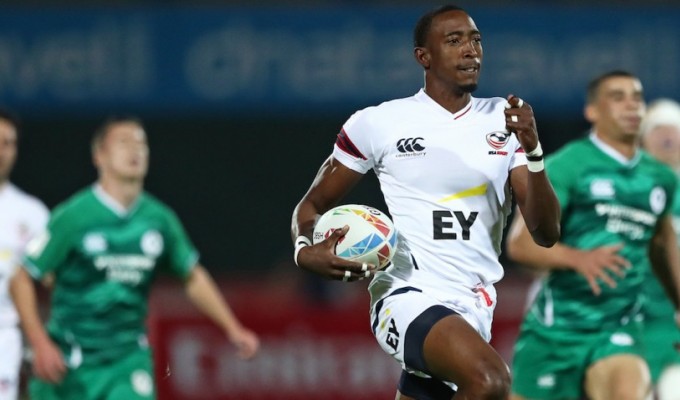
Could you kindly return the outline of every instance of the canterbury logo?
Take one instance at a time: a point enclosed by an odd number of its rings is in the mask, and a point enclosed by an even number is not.
[[[496,131],[487,134],[486,137],[487,143],[493,148],[497,150],[503,148],[507,143],[510,134],[506,132],[500,131]]]
[[[402,153],[407,153],[419,152],[425,150],[425,147],[420,144],[419,141],[424,140],[422,137],[418,137],[414,138],[405,138],[399,139],[396,146],[398,151]]]

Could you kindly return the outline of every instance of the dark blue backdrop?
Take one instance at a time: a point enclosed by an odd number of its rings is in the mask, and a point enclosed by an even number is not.
[[[185,7],[158,6],[146,8],[3,8],[0,13],[0,100],[34,116],[58,113],[72,114],[121,110],[158,114],[290,114],[305,115],[330,109],[350,110],[387,99],[413,94],[421,84],[421,71],[412,56],[411,29],[423,9],[411,7],[240,8],[228,7]],[[509,92],[520,94],[544,114],[579,115],[584,85],[594,75],[610,68],[626,68],[642,76],[649,97],[674,96],[680,92],[680,8],[603,8],[526,6],[469,9],[484,36],[485,60],[479,96],[504,96]]]

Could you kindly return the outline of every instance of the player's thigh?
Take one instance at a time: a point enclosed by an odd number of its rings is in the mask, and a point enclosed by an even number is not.
[[[603,329],[600,333],[600,342],[594,349],[585,377],[584,390],[593,400],[608,399],[624,400],[631,399],[645,399],[650,390],[651,382],[649,369],[644,357],[644,346],[642,340],[643,334],[641,322],[634,319],[624,325],[610,329]]]
[[[22,344],[21,335],[17,327],[10,327],[4,328],[0,327],[0,400],[12,400],[16,399],[18,395],[19,377],[19,370],[21,365],[22,349]]]
[[[116,378],[110,388],[106,400],[112,400],[124,399],[129,400],[152,400],[156,398],[156,392],[153,374],[153,366],[151,354],[148,349],[143,349],[132,353],[118,363],[110,370],[110,374]]]
[[[113,360],[101,365],[82,365],[75,369],[69,369],[63,381],[56,385],[35,378],[31,380],[29,387],[31,399],[50,400],[104,400],[151,400],[155,399],[155,391],[151,355],[149,349],[140,349],[131,353],[120,359]]]
[[[379,342],[385,351],[399,361],[408,373],[403,375],[399,385],[401,396],[451,399],[458,386],[463,390],[486,390],[507,387],[510,379],[507,365],[476,329],[484,330],[483,334],[487,336],[491,317],[490,311],[478,303],[479,298],[462,292],[450,308],[439,300],[419,291],[404,288],[395,291],[375,304],[372,310],[374,331]],[[483,328],[475,328],[472,323]]]
[[[512,387],[512,392],[516,399],[531,399],[554,400],[577,399],[581,398],[582,392],[583,376],[593,347],[599,345],[598,337],[575,331],[564,331],[551,326],[547,326],[528,315],[522,326],[515,345],[512,369],[513,376]]]
[[[680,343],[680,331],[674,321],[672,312],[665,318],[646,318],[643,325],[644,332],[641,336],[644,346],[644,357],[648,364],[650,370],[653,384],[658,381],[664,369],[669,365],[676,364],[680,364],[680,352],[676,351],[675,347],[677,343]]]
[[[50,384],[47,382],[34,378],[29,381],[28,390],[30,399],[54,400],[58,400],[68,398],[60,394],[60,389],[58,386]]]
[[[425,364],[433,376],[455,383],[459,386],[477,386],[490,383],[495,384],[503,384],[497,380],[509,382],[509,372],[507,366],[500,356],[461,315],[449,315],[437,321],[431,328],[425,338],[423,346],[423,355]]]
[[[443,312],[447,315],[453,313],[453,311],[442,307],[441,303],[417,290],[412,288],[404,288],[396,290],[377,302],[371,309],[371,320],[373,333],[382,349],[400,363],[405,370],[424,376],[428,375],[414,367],[413,358],[421,358],[423,336],[422,329],[429,330],[431,323],[424,327],[420,327],[420,323],[414,330],[413,321],[422,321],[424,314],[428,319],[441,318],[441,315],[429,316],[434,309],[438,314]]]
[[[645,399],[649,392],[651,383],[649,371],[646,363],[641,356],[634,354],[615,354],[597,361],[587,369],[584,387],[586,394],[593,400],[608,400]]]
[[[98,382],[80,378],[84,370],[68,370],[62,381],[58,384],[54,384],[35,377],[29,380],[28,390],[30,399],[51,400],[64,400],[68,399],[91,400],[98,399],[93,393],[93,388],[97,387]]]
[[[377,340],[384,351],[401,363],[405,370],[418,376],[427,378],[431,376],[426,358],[429,358],[433,368],[441,368],[445,373],[448,368],[468,366],[477,360],[464,359],[472,353],[480,359],[479,363],[493,363],[505,366],[501,359],[475,329],[465,320],[465,316],[474,321],[490,318],[490,314],[486,310],[479,311],[475,306],[475,297],[461,298],[455,310],[444,305],[441,301],[426,294],[418,289],[408,287],[395,290],[375,304],[371,310],[372,329]],[[437,378],[444,379],[452,374],[446,373]],[[490,321],[485,321],[486,325],[490,325]]]

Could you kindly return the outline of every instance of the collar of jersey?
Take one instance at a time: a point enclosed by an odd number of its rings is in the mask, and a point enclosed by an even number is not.
[[[635,155],[630,159],[628,159],[612,147],[597,137],[594,131],[591,131],[589,137],[592,143],[599,149],[613,159],[622,165],[631,168],[635,166],[639,161],[641,157],[641,153],[639,149],[636,149]]]
[[[453,117],[454,121],[458,119],[464,115],[469,112],[472,107],[472,96],[469,103],[456,113],[452,113],[444,108],[438,103],[431,98],[424,90],[425,89],[420,89],[418,93],[414,96],[417,101],[430,105],[434,108],[440,113],[447,118]]]
[[[8,196],[13,194],[18,190],[10,181],[6,181],[4,185],[0,186],[0,196],[4,196],[2,195]]]
[[[129,208],[126,208],[115,199],[107,193],[99,183],[96,183],[93,187],[93,192],[96,198],[107,208],[120,218],[124,218],[131,214],[136,209],[139,202],[139,196],[133,203]]]

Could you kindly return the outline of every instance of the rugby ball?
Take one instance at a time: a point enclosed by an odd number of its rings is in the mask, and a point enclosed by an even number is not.
[[[390,262],[396,249],[397,237],[395,228],[390,218],[378,209],[364,205],[348,204],[332,208],[321,216],[315,226],[313,234],[313,243],[316,244],[326,239],[336,230],[348,225],[350,229],[345,236],[339,240],[334,251],[338,256],[352,261],[369,263],[380,269],[385,268]]]

